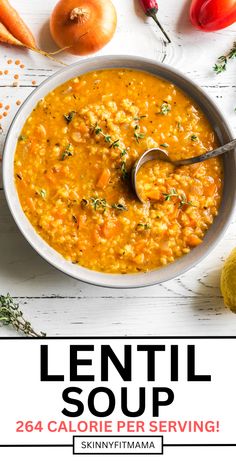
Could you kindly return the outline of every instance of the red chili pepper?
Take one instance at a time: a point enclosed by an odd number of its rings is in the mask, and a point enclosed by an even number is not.
[[[192,23],[196,28],[207,32],[219,30],[224,28],[232,24],[236,21],[236,0],[192,0],[192,3],[190,7],[190,19]]]
[[[157,18],[158,6],[158,4],[156,0],[140,0],[141,5],[146,15],[147,16],[151,17],[156,23],[161,30],[164,35],[169,43],[171,43],[171,41],[169,37],[159,22]]]

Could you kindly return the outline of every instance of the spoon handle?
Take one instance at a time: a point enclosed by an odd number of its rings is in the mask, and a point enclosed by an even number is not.
[[[236,139],[234,139],[226,144],[213,150],[198,156],[192,158],[181,160],[180,160],[173,162],[176,166],[188,165],[201,162],[209,159],[223,154],[235,148],[236,148]]]

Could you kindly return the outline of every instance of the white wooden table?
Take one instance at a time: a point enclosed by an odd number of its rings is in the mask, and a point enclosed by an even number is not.
[[[35,329],[46,331],[50,336],[98,335],[236,335],[236,316],[224,308],[219,288],[219,279],[222,262],[231,249],[236,245],[236,218],[218,247],[198,266],[179,278],[150,288],[126,290],[112,290],[90,286],[67,277],[51,267],[35,253],[19,232],[8,210],[1,185],[0,194],[0,292],[5,295],[8,291],[19,301],[27,318],[31,320]],[[212,68],[218,56],[224,54],[232,45],[236,38],[236,24],[230,28],[212,34],[195,31],[188,22],[189,0],[159,0],[160,10],[159,18],[172,38],[172,44],[166,47],[160,33],[152,20],[145,17],[138,6],[138,0],[114,0],[118,15],[118,27],[115,37],[99,54],[122,53],[140,55],[170,64],[183,72],[201,86],[215,101],[227,117],[236,134],[236,84],[235,80],[236,62],[229,65],[227,72],[215,76]],[[17,99],[24,100],[36,86],[58,69],[58,65],[39,55],[0,45],[0,70],[9,69],[9,74],[0,76],[0,101],[12,105],[9,114],[2,122],[3,131],[0,137],[0,147],[2,148],[6,134],[17,108],[15,104]],[[56,0],[42,0],[29,3],[27,0],[11,0],[36,35],[42,49],[55,50],[55,46],[50,37],[48,26],[48,18]],[[9,58],[22,60],[25,65],[24,69],[6,63]],[[61,55],[62,60],[70,63],[81,59],[73,56]],[[0,335],[7,336],[16,334],[10,329],[1,327]],[[18,88],[12,86],[15,73],[20,75]],[[32,85],[32,80],[36,80],[36,85]]]

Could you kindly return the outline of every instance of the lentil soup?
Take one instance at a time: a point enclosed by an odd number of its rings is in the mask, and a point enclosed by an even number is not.
[[[124,69],[113,69],[91,72],[71,80],[55,89],[39,102],[27,120],[19,137],[15,155],[15,181],[22,208],[31,223],[44,240],[67,260],[93,270],[111,273],[131,273],[151,270],[167,264],[186,254],[193,248],[201,243],[219,208],[223,183],[223,171],[221,161],[217,158],[198,164],[176,168],[170,164],[156,161],[147,163],[138,173],[139,189],[145,199],[145,204],[140,203],[132,192],[129,176],[132,166],[138,157],[149,148],[160,147],[166,150],[172,159],[179,159],[193,156],[215,148],[218,144],[214,131],[198,105],[173,84],[141,71]]]

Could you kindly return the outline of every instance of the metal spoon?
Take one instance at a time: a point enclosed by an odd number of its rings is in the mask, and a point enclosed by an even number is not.
[[[156,160],[161,160],[172,164],[175,166],[180,166],[189,165],[201,162],[223,154],[235,148],[236,148],[236,138],[228,143],[213,150],[195,157],[190,158],[186,159],[173,161],[168,155],[167,152],[159,148],[153,148],[146,151],[135,163],[132,169],[131,177],[133,189],[137,196],[140,201],[144,204],[144,201],[138,191],[137,184],[137,175],[140,169],[143,165],[149,161]]]

